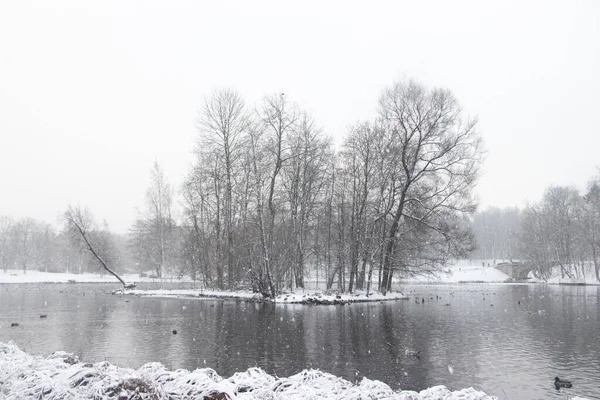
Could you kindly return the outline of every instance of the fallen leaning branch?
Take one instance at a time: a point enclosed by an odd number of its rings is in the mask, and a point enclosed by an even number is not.
[[[64,215],[69,224],[76,230],[83,240],[86,247],[90,252],[100,263],[105,270],[119,280],[123,286],[124,289],[132,289],[136,287],[136,283],[127,283],[115,272],[111,269],[95,249],[90,240],[90,230],[93,223],[93,219],[90,212],[87,210],[83,210],[78,207],[74,208],[70,206]]]
[[[255,367],[225,379],[208,367],[191,371],[183,370],[169,371],[160,363],[149,363],[136,370],[116,366],[108,362],[82,363],[72,354],[59,351],[48,357],[33,356],[22,351],[14,344],[0,343],[0,397],[7,400],[28,399],[65,400],[69,399],[168,400],[200,399],[207,400],[303,400],[307,399],[336,400],[384,399],[389,400],[498,400],[472,388],[452,392],[443,386],[436,386],[419,392],[409,391],[394,391],[387,385],[379,381],[363,378],[358,385],[319,370],[306,370],[287,378],[276,378]]]

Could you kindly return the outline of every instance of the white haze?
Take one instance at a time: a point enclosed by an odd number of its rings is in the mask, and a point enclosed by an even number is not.
[[[469,113],[477,115],[489,155],[477,191],[482,205],[509,206],[538,200],[548,184],[584,186],[600,163],[600,115],[597,95],[600,91],[600,1],[459,1],[283,2],[115,1],[87,2],[75,1],[5,1],[0,4],[0,215],[28,216],[54,223],[69,203],[85,205],[118,232],[125,232],[136,217],[136,207],[142,207],[152,162],[157,158],[173,186],[178,186],[192,161],[197,112],[205,96],[218,87],[236,88],[251,105],[267,94],[281,91],[308,110],[339,145],[349,123],[373,116],[380,91],[396,79],[411,76],[427,85],[451,88]]]

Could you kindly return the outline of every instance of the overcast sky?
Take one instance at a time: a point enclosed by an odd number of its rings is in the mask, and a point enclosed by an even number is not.
[[[179,186],[192,161],[198,111],[204,99],[214,88],[236,88],[250,105],[269,94],[281,91],[311,113],[327,133],[340,143],[350,123],[374,116],[378,95],[386,85],[408,76],[428,85],[450,88],[470,115],[477,115],[488,154],[477,192],[482,206],[513,206],[539,200],[545,188],[551,184],[584,187],[600,163],[600,1],[377,1],[359,2],[339,1],[209,1],[0,1],[0,215],[28,216],[54,223],[68,204],[88,206],[98,219],[106,219],[113,230],[125,233],[142,206],[153,160],[158,159],[172,185]]]

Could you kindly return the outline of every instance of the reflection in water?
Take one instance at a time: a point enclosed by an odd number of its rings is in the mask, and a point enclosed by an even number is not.
[[[600,332],[598,287],[581,287],[510,285],[407,286],[405,292],[413,298],[425,299],[425,304],[408,301],[328,306],[277,305],[214,300],[145,298],[107,295],[107,285],[0,285],[0,341],[13,340],[24,350],[37,354],[46,354],[59,349],[75,353],[85,360],[108,360],[123,366],[138,367],[147,362],[160,361],[170,369],[212,367],[224,377],[256,365],[277,376],[291,375],[305,368],[318,368],[356,382],[363,376],[384,381],[394,388],[421,389],[441,383],[453,389],[472,386],[505,399],[542,399],[581,395],[597,400]],[[558,392],[552,386],[555,375],[574,380],[574,389]],[[406,348],[420,350],[420,358],[404,356]],[[10,322],[20,322],[19,327],[11,328]],[[39,314],[47,314],[48,318],[40,319]]]

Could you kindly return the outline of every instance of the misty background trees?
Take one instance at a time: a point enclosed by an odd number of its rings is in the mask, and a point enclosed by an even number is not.
[[[521,253],[523,259],[534,266],[538,275],[544,278],[549,277],[551,267],[558,267],[562,278],[566,276],[576,281],[581,280],[586,274],[586,266],[593,266],[593,273],[600,282],[600,274],[598,260],[598,255],[600,231],[600,174],[591,180],[583,194],[574,187],[555,186],[549,187],[544,194],[541,201],[527,206],[522,213]]]
[[[86,243],[73,234],[73,218],[61,221],[61,228],[29,218],[0,217],[0,268],[78,273],[100,271],[98,260],[103,259],[116,273],[133,272],[156,278],[187,276],[207,287],[232,290],[243,287],[271,296],[285,289],[304,288],[307,284],[350,292],[358,289],[390,291],[393,279],[436,272],[451,259],[468,258],[492,265],[499,261],[518,260],[533,264],[539,277],[548,277],[552,267],[558,266],[563,275],[578,276],[584,273],[583,264],[594,264],[597,277],[600,246],[600,178],[593,179],[583,195],[573,188],[550,187],[540,202],[517,208],[490,208],[477,212],[472,193],[483,157],[482,144],[476,129],[476,121],[465,115],[450,90],[428,88],[412,80],[396,82],[381,93],[376,119],[353,123],[338,149],[307,111],[282,93],[270,94],[255,106],[248,105],[236,90],[217,90],[207,97],[197,116],[198,136],[194,151],[195,161],[180,186],[172,186],[157,160],[149,171],[150,183],[137,219],[127,234],[114,234],[105,223],[91,226],[85,232],[98,257],[86,250]]]
[[[471,224],[472,230],[475,237],[477,246],[470,254],[470,258],[475,259],[482,260],[493,265],[500,261],[520,260],[521,238],[521,227],[522,211],[516,207],[497,208],[499,207],[490,207],[474,214]]]
[[[543,279],[548,279],[555,268],[561,276],[570,278],[574,281],[580,281],[590,272],[596,280],[600,281],[599,249],[600,241],[600,173],[591,179],[583,192],[574,187],[564,186],[552,186],[547,188],[540,201],[526,205],[522,210],[516,207],[498,208],[492,207],[476,213],[473,217],[471,225],[478,246],[471,254],[469,258],[493,265],[502,261],[520,261],[532,266],[537,277]]]
[[[155,161],[150,172],[150,184],[146,191],[145,206],[142,210],[138,210],[138,217],[129,233],[130,247],[132,251],[132,258],[136,264],[135,272],[141,273],[148,270],[152,270],[155,277],[161,278],[165,269],[172,270],[177,263],[177,241],[175,240],[176,226],[172,213],[173,201],[173,190],[167,180],[159,163]]]
[[[116,272],[139,272],[156,278],[189,276],[207,286],[226,290],[247,286],[269,297],[284,289],[304,288],[307,282],[344,291],[376,288],[385,292],[391,289],[392,277],[435,271],[449,259],[466,256],[475,247],[469,218],[475,210],[472,192],[482,159],[481,141],[476,131],[476,121],[464,115],[456,99],[449,90],[433,89],[411,80],[395,83],[381,93],[376,119],[354,123],[338,150],[308,112],[282,93],[266,96],[257,106],[249,106],[235,89],[217,90],[207,97],[198,114],[198,136],[194,152],[196,159],[180,187],[172,187],[157,161],[152,167],[145,202],[128,234],[120,236],[110,232],[106,224],[85,231],[98,254],[95,261],[72,233],[73,218],[59,231],[31,219],[13,221],[7,217],[0,220],[0,261],[3,267],[75,272],[96,271],[98,258],[106,261]]]

